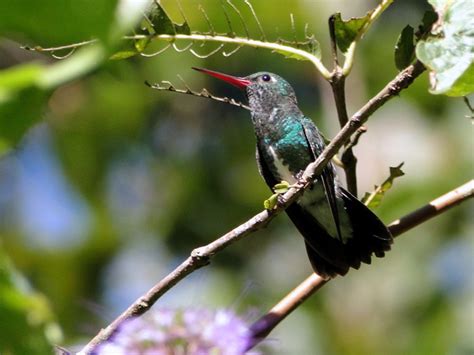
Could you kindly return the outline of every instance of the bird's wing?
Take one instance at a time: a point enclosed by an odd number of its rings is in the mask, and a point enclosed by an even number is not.
[[[340,223],[338,210],[336,196],[334,175],[335,175],[334,169],[330,162],[329,162],[320,175],[325,192],[326,197],[331,210],[331,211],[338,235],[338,238],[342,243],[343,239],[341,233]],[[307,141],[313,155],[313,160],[315,160],[323,150],[325,146],[321,136],[317,128],[311,120],[305,117],[302,121],[303,130]]]
[[[334,276],[338,274],[343,275],[348,271],[350,265],[345,252],[341,249],[339,241],[331,237],[323,227],[319,225],[316,219],[296,202],[287,207],[286,212],[304,238],[309,259],[315,272],[325,278]],[[264,157],[264,153],[257,142],[256,154],[256,158],[260,174],[271,189],[278,181],[273,176]]]

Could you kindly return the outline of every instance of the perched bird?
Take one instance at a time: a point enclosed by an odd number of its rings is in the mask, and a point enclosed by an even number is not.
[[[325,278],[346,274],[350,267],[359,269],[361,262],[370,263],[372,253],[381,258],[388,251],[393,240],[388,228],[360,201],[341,186],[337,179],[335,169],[330,162],[299,199],[287,208],[286,212],[304,238],[309,259],[315,272]],[[295,183],[307,166],[316,159],[325,147],[324,140],[313,122],[300,111],[293,88],[289,83],[278,75],[267,72],[260,72],[244,77],[237,77],[201,68],[192,68],[231,84],[246,91],[257,142],[256,157],[260,173],[269,187],[273,189],[275,185],[283,181]]]

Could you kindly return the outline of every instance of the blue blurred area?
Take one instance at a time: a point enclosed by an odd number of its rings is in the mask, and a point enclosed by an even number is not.
[[[466,236],[465,238],[457,238],[449,242],[434,255],[432,263],[434,278],[439,289],[444,293],[451,297],[456,297],[465,294],[474,292],[474,242]]]
[[[10,210],[11,219],[8,227],[12,228],[11,222],[18,229],[24,239],[25,246],[34,249],[42,249],[59,250],[77,247],[87,239],[91,229],[92,217],[87,202],[65,176],[52,145],[51,132],[45,123],[32,129],[25,138],[21,148],[14,152],[12,156],[0,162],[2,166],[0,169],[10,171],[11,179],[0,183],[0,195],[5,202],[5,196],[9,196],[8,202],[1,205],[2,210]]]

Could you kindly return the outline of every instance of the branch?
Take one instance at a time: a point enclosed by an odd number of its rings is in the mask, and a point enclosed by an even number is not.
[[[295,56],[300,57],[311,62],[321,74],[324,78],[328,79],[330,78],[330,74],[318,57],[304,50],[287,45],[240,37],[229,37],[221,35],[213,35],[193,33],[188,35],[184,34],[178,34],[172,35],[166,34],[156,35],[152,37],[152,39],[168,41],[174,41],[179,40],[203,42],[216,42],[224,44],[234,44],[240,46],[247,46],[257,48],[269,49],[287,56]],[[145,35],[136,35],[132,36],[126,36],[125,39],[141,39],[149,37]]]
[[[284,319],[301,304],[313,294],[330,281],[324,279],[313,273],[289,293],[266,314],[256,321],[250,328],[252,333],[253,340],[249,345],[248,349],[252,348],[260,342]],[[398,236],[424,222],[473,197],[474,197],[474,179],[447,193],[409,214],[393,222],[389,225],[389,229],[394,237]]]
[[[206,246],[193,250],[190,256],[173,271],[137,300],[125,311],[109,325],[98,333],[82,350],[80,354],[88,354],[92,352],[102,343],[111,337],[120,325],[126,320],[144,313],[168,290],[195,270],[209,264],[211,257],[231,244],[264,227],[280,212],[281,212],[303,194],[304,190],[309,187],[316,176],[320,174],[323,168],[358,128],[379,108],[390,99],[398,94],[412,83],[425,69],[421,62],[416,62],[398,74],[393,80],[354,115],[314,162],[308,165],[299,181],[282,196],[273,210],[264,210],[236,228]]]
[[[349,118],[348,117],[345,94],[345,80],[346,76],[343,74],[342,69],[339,64],[338,58],[335,27],[335,15],[332,15],[329,19],[329,29],[334,66],[334,69],[329,80],[332,89],[340,125],[341,128],[346,124]],[[352,148],[353,144],[347,143],[344,151],[341,157],[346,178],[347,189],[355,196],[357,196],[357,181],[356,168],[357,160],[353,153]]]
[[[389,7],[393,0],[382,0],[378,6],[364,17],[368,17],[363,26],[358,30],[356,35],[346,52],[346,57],[343,66],[340,66],[338,58],[338,51],[336,29],[336,18],[339,14],[330,16],[328,23],[334,67],[330,77],[328,80],[331,85],[335,102],[340,125],[342,127],[348,122],[348,117],[345,94],[345,79],[351,70],[353,63],[356,45],[372,25],[385,10]],[[360,134],[351,142],[346,144],[345,148],[341,155],[341,160],[345,174],[347,187],[353,195],[357,196],[357,175],[356,173],[357,159],[353,153],[352,147],[356,144]]]
[[[240,37],[232,37],[216,34],[192,33],[190,34],[170,34],[148,35],[140,34],[125,36],[121,39],[128,40],[141,40],[145,39],[166,41],[170,44],[164,48],[168,49],[175,41],[208,42],[216,42],[221,44],[212,54],[222,49],[224,44],[233,44],[238,47],[247,46],[257,48],[269,49],[273,51],[289,57],[295,57],[310,61],[325,79],[329,80],[331,74],[322,63],[319,57],[305,50],[297,48],[281,43],[277,43]],[[58,47],[44,48],[40,46],[31,47],[25,46],[23,48],[29,50],[43,52],[54,52],[60,50],[68,49],[73,50],[98,41],[96,39]],[[150,56],[162,53],[163,49],[154,54],[145,56]],[[204,56],[195,52],[193,54],[199,56]],[[229,57],[229,52],[224,55]],[[205,55],[206,58],[211,53],[209,53]],[[144,55],[144,53],[139,54]]]
[[[200,92],[191,90],[185,83],[185,89],[177,89],[171,82],[167,81],[163,81],[160,83],[156,83],[152,84],[145,80],[145,85],[153,89],[161,91],[167,91],[199,97],[203,98],[207,98],[216,101],[225,103],[245,109],[250,111],[250,107],[241,102],[236,100],[232,98],[216,96],[212,94],[208,91],[206,89],[202,89]]]

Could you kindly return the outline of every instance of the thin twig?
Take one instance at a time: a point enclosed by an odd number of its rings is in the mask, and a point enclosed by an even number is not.
[[[340,125],[342,127],[347,123],[348,117],[345,94],[345,80],[346,76],[343,74],[342,69],[339,64],[336,40],[335,25],[335,17],[334,15],[329,18],[328,23],[333,57],[334,67],[331,77],[329,81],[332,89]],[[341,160],[345,174],[346,179],[347,189],[356,197],[358,193],[357,184],[357,175],[356,173],[357,159],[353,153],[351,142],[348,142],[341,156]]]
[[[225,6],[223,0],[221,0],[221,6],[229,29],[228,36],[233,37],[231,38],[235,37],[235,33],[233,30],[231,21],[229,16],[225,8]]]
[[[261,34],[261,37],[263,41],[267,41],[266,35],[255,11],[249,0],[244,0],[245,3],[249,8],[256,22],[258,27]]]
[[[31,51],[44,52],[53,52],[68,49],[74,49],[91,44],[98,42],[98,40],[96,39],[91,39],[93,40],[89,40],[76,43],[72,44],[55,47],[46,47],[46,48],[39,46],[29,47],[31,46],[21,46],[21,48],[27,50]]]
[[[314,273],[309,276],[282,299],[267,313],[259,319],[250,327],[253,340],[249,345],[248,349],[252,348],[260,342],[284,319],[301,304],[329,281],[322,278]],[[388,226],[394,238],[398,236],[420,224],[457,205],[465,201],[474,196],[474,179],[441,196],[420,208],[393,222]]]
[[[290,13],[290,19],[292,31],[294,41],[292,42],[297,46],[298,46],[297,33],[296,34],[295,22],[293,13]]]
[[[239,9],[233,4],[231,0],[226,0],[226,1],[237,14],[241,22],[243,27],[246,34],[247,39],[250,39],[250,34],[248,28],[244,19]]]
[[[215,54],[221,50],[224,46],[224,44],[223,43],[218,46],[218,47],[211,51],[205,54],[200,54],[195,51],[196,50],[190,49],[190,51],[191,53],[197,57],[201,59],[205,59]]]
[[[122,323],[131,318],[142,314],[149,310],[156,301],[168,290],[192,272],[208,264],[211,257],[231,244],[264,227],[280,212],[281,212],[303,194],[304,190],[310,186],[315,177],[319,175],[324,167],[356,130],[379,108],[390,99],[398,94],[412,83],[426,68],[418,61],[402,71],[375,96],[354,115],[314,162],[308,165],[299,181],[283,195],[273,210],[264,210],[239,226],[206,246],[195,249],[188,258],[173,271],[137,300],[107,327],[99,332],[82,350],[80,354],[90,354],[102,343],[111,337]]]
[[[367,132],[367,128],[364,126],[360,126],[351,138],[349,142],[345,145],[344,149],[341,154],[341,156],[344,156],[345,151],[352,148],[356,145],[357,145],[361,135]]]
[[[356,144],[352,143],[357,141],[361,134],[358,134],[357,140],[350,140],[345,147],[341,155],[341,160],[345,174],[346,180],[347,188],[355,197],[358,194],[356,169],[357,165],[357,159],[353,153],[352,147]],[[335,102],[340,125],[342,127],[347,124],[348,118],[345,96],[345,79],[338,67],[331,78],[330,82]],[[357,130],[356,133],[361,131]]]
[[[146,85],[153,89],[163,91],[167,91],[199,97],[211,99],[215,101],[226,103],[235,106],[243,108],[250,111],[250,107],[244,104],[243,103],[232,98],[216,96],[210,93],[206,89],[202,89],[200,92],[191,90],[180,76],[178,76],[185,86],[186,90],[178,89],[173,85],[169,82],[156,83],[152,84],[145,80],[145,85]],[[167,85],[165,86],[161,84]]]
[[[201,4],[199,4],[198,9],[200,10],[204,17],[208,25],[210,31],[210,35],[215,35],[215,30],[213,25],[204,9]]]
[[[224,50],[223,52],[222,50],[222,55],[225,57],[229,57],[234,54],[243,47],[239,45],[239,46],[236,47],[232,50],[228,52]]]

